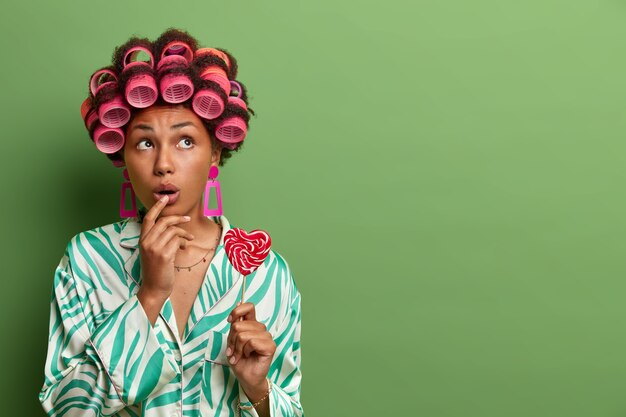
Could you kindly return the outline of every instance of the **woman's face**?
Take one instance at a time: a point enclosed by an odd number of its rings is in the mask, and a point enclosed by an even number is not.
[[[124,159],[133,188],[137,196],[146,208],[150,209],[162,196],[168,195],[169,201],[166,207],[162,210],[161,215],[189,215],[193,217],[202,214],[202,196],[208,176],[210,166],[219,164],[220,150],[213,149],[209,135],[200,118],[191,110],[182,106],[155,106],[143,110],[135,115],[128,126],[124,151]]]

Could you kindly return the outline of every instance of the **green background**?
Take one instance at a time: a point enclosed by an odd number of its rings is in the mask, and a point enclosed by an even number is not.
[[[244,150],[227,163],[220,174],[226,215],[240,228],[264,228],[273,236],[274,247],[288,259],[303,297],[303,407],[308,416],[359,416],[410,415],[434,417],[626,416],[626,262],[626,190],[626,1],[537,0],[289,1],[73,1],[4,3],[0,14],[2,175],[1,385],[2,415],[43,416],[36,396],[42,385],[52,276],[69,238],[80,231],[116,221],[121,175],[88,139],[79,112],[91,72],[109,63],[112,50],[133,34],[154,38],[170,25],[186,29],[205,45],[226,48],[236,56],[255,111]]]

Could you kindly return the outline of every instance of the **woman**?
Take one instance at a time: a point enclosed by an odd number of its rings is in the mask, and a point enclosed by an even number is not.
[[[224,248],[224,237],[232,227],[221,213],[221,199],[216,170],[242,145],[249,119],[245,88],[235,80],[237,69],[235,58],[223,49],[198,48],[195,39],[184,32],[170,28],[154,42],[134,37],[115,51],[113,65],[95,73],[90,82],[91,94],[82,107],[83,118],[96,145],[117,166],[123,166],[129,183],[124,184],[120,212],[129,218],[73,236],[55,273],[50,322],[50,334],[44,385],[40,394],[41,403],[50,416],[230,416],[303,416],[300,400],[300,296],[285,260],[272,250],[248,279],[233,266]],[[127,210],[124,200],[129,188],[148,211]],[[217,191],[218,208],[211,208],[212,192]]]

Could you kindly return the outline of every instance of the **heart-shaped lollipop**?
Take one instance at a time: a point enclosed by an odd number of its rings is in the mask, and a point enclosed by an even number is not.
[[[234,268],[244,276],[241,298],[242,304],[244,300],[243,296],[245,288],[245,277],[256,270],[265,260],[270,251],[271,243],[271,238],[267,233],[261,230],[254,230],[249,233],[239,228],[232,228],[225,233],[224,240],[224,247],[228,258]]]
[[[224,237],[224,245],[227,256],[234,268],[243,275],[247,275],[253,272],[262,264],[269,253],[271,245],[271,238],[267,233],[261,230],[254,230],[249,233],[239,228],[233,228],[228,230]]]

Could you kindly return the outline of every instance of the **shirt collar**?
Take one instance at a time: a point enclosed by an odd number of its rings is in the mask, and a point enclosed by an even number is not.
[[[141,232],[141,223],[139,223],[136,217],[129,218],[122,222],[120,234],[120,246],[133,250],[137,248]],[[222,226],[222,233],[218,245],[223,245],[224,235],[231,227],[230,223],[225,216],[206,216]]]

